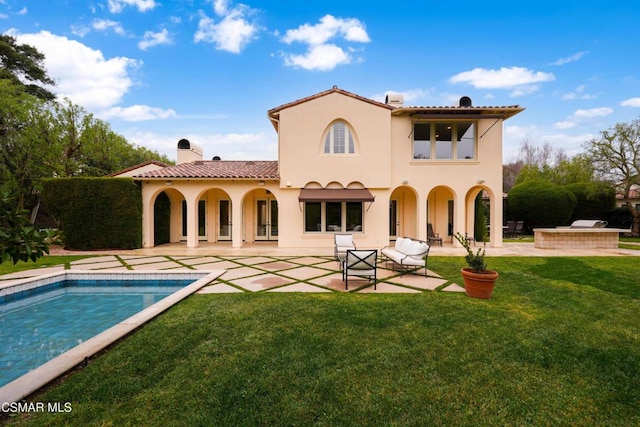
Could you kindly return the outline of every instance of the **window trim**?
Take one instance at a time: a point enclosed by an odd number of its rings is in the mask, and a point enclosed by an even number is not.
[[[322,235],[330,235],[338,233],[350,233],[363,234],[365,226],[365,215],[364,202],[336,201],[328,201],[316,202],[311,201],[307,202],[303,202],[304,206],[303,207],[303,234]],[[320,230],[316,231],[311,231],[307,230],[307,203],[320,203]],[[340,211],[341,221],[340,228],[335,230],[327,230],[327,203],[340,203]],[[347,203],[359,204],[360,208],[361,216],[360,220],[361,230],[347,230]],[[311,227],[312,229],[318,227]]]
[[[344,120],[339,119],[333,121],[328,127],[322,138],[321,145],[322,148],[321,153],[325,155],[348,156],[356,155],[355,133],[349,124]],[[335,152],[336,142],[335,136],[336,132],[336,125],[343,125],[345,133],[344,140],[344,152]]]
[[[478,158],[478,120],[420,120],[413,122],[413,134],[411,156],[411,162],[459,162],[464,163],[477,162]],[[473,157],[469,158],[458,158],[458,146],[462,141],[462,135],[458,135],[459,127],[460,124],[470,124],[473,128]],[[436,131],[437,126],[449,124],[452,126],[450,141],[451,145],[450,149],[451,153],[451,157],[441,158],[437,158],[437,143],[438,143]],[[416,133],[415,126],[419,124],[429,125],[430,140],[428,142],[428,157],[422,158],[416,156],[416,142],[425,143],[427,139],[415,139]]]

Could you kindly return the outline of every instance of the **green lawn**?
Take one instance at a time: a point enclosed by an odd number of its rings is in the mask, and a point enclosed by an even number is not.
[[[40,258],[34,262],[19,262],[14,265],[11,261],[0,263],[0,275],[32,269],[37,268],[54,266],[63,264],[68,268],[70,263],[77,260],[86,258],[89,256],[81,255],[75,256],[47,256]]]
[[[113,426],[126,425],[374,425],[638,425],[640,421],[640,286],[637,258],[621,257],[565,258],[489,258],[489,267],[501,272],[492,300],[473,300],[461,294],[438,292],[418,294],[291,294],[263,293],[194,295],[166,312],[47,391],[32,398],[39,402],[72,402],[72,413],[40,413],[13,417],[7,422],[32,426],[57,424]],[[458,283],[462,258],[432,257],[429,268]]]

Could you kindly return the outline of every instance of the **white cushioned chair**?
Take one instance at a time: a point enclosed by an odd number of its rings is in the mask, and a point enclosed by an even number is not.
[[[347,250],[352,250],[357,249],[355,244],[353,240],[353,234],[334,234],[334,257],[339,261],[338,255],[346,255]]]
[[[377,277],[376,272],[378,251],[376,249],[372,250],[347,250],[345,263],[342,270],[346,288],[348,291],[348,284],[349,276],[354,276],[373,280],[374,284],[374,290],[376,289]]]

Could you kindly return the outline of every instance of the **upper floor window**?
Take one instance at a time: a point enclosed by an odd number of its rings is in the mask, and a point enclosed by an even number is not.
[[[418,122],[414,124],[414,136],[413,159],[456,160],[472,160],[476,158],[476,142],[475,123],[471,122]]]
[[[326,135],[325,139],[323,152],[326,154],[355,154],[355,149],[354,142],[352,133],[346,123],[342,121],[338,121],[333,123]]]

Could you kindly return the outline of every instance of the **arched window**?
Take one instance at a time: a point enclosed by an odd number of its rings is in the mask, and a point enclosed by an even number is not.
[[[342,121],[336,121],[330,128],[325,137],[324,148],[323,152],[326,154],[355,154],[355,149],[352,133],[346,123]]]

